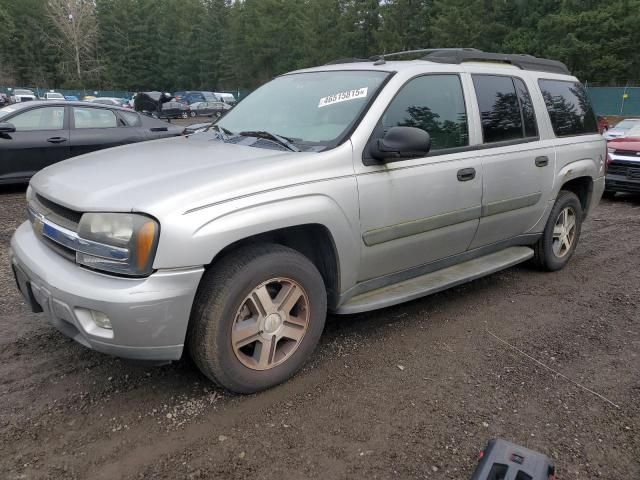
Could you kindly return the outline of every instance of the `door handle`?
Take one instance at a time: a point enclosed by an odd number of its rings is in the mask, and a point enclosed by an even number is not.
[[[66,142],[67,140],[67,138],[61,137],[52,137],[47,139],[47,142],[56,144],[59,143]]]
[[[473,180],[474,179],[476,174],[476,170],[473,168],[466,168],[459,170],[457,173],[457,179],[462,182],[467,181]]]
[[[538,167],[543,167],[548,165],[549,163],[549,158],[546,156],[540,156],[535,158],[535,165]]]

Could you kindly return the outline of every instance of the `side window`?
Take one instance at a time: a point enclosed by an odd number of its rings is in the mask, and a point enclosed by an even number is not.
[[[85,108],[73,107],[75,127],[77,129],[100,128],[113,128],[117,127],[117,119],[115,114],[111,110],[100,108]]]
[[[415,78],[405,85],[391,103],[382,118],[381,122],[385,131],[394,126],[407,126],[420,128],[430,134],[432,143],[431,151],[468,146],[468,136],[467,117],[462,86],[459,76],[451,74],[442,75],[428,75]]]
[[[139,126],[141,123],[140,117],[137,113],[124,111],[119,111],[120,114],[125,121],[128,126],[135,127]]]
[[[595,116],[585,88],[580,83],[568,81],[552,80],[544,80],[540,79],[539,84],[551,121],[554,132],[557,137],[597,133],[598,131]]]
[[[64,121],[64,107],[46,107],[33,109],[15,116],[8,121],[15,126],[17,131],[52,130],[59,130],[63,129]]]
[[[520,139],[524,137],[523,130],[523,123],[518,99],[512,78],[505,76],[483,75],[472,75],[473,81],[480,112],[484,144]]]

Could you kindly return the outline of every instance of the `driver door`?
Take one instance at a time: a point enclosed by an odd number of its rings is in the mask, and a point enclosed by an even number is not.
[[[380,120],[372,136],[374,142],[393,126],[407,126],[420,128],[430,133],[432,144],[429,154],[422,158],[402,159],[389,163],[380,163],[368,157],[366,149],[357,177],[361,218],[362,252],[359,282],[410,269],[467,251],[479,224],[482,195],[482,166],[474,151],[467,149],[469,142],[467,112],[471,110],[465,103],[462,81],[458,74],[435,74],[416,77],[402,87]]]

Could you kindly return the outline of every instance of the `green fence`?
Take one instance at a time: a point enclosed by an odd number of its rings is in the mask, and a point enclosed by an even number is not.
[[[588,87],[587,90],[595,111],[599,115],[639,116],[640,116],[640,87]]]

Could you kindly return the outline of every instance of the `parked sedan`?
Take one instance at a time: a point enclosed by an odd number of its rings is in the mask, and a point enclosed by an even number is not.
[[[25,182],[40,169],[65,159],[100,149],[148,140],[181,135],[183,128],[122,108],[84,102],[51,101],[33,101],[6,106],[0,109],[0,184]]]
[[[225,113],[233,107],[223,102],[219,101],[220,102],[197,102],[190,105],[191,111],[191,116],[205,116],[214,117],[212,116],[221,117]]]
[[[626,136],[629,130],[636,126],[640,126],[640,118],[628,118],[620,122],[613,127],[608,129],[604,134],[604,136],[607,140],[611,140],[617,138],[622,138]]]
[[[131,108],[129,102],[125,99],[114,97],[99,97],[94,99],[90,100],[91,103],[95,103],[100,104],[115,106],[127,108]]]
[[[179,102],[171,101],[162,104],[160,111],[156,114],[158,118],[180,118],[187,119],[191,115],[191,111],[189,106]]]

